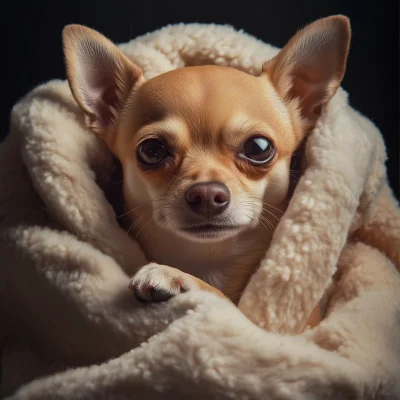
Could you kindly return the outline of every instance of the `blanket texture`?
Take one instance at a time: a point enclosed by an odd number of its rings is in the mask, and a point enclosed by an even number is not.
[[[385,148],[380,132],[370,121],[349,106],[346,92],[340,89],[323,113],[321,119],[306,143],[304,171],[262,263],[250,281],[237,307],[211,293],[187,292],[161,304],[143,304],[136,301],[127,289],[130,277],[146,260],[139,247],[118,225],[115,212],[104,192],[113,186],[113,159],[103,144],[84,127],[81,113],[72,96],[66,81],[52,81],[33,90],[13,108],[11,120],[11,132],[0,147],[0,301],[2,364],[1,395],[11,399],[230,399],[400,399],[400,210],[386,181]],[[193,24],[166,27],[121,45],[122,51],[142,68],[146,79],[183,66],[210,64],[226,65],[254,74],[259,73],[263,62],[273,57],[279,50],[229,26]],[[305,321],[328,287],[330,295],[325,319],[315,328],[305,330]]]

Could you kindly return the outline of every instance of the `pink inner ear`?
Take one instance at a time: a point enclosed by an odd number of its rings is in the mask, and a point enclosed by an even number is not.
[[[117,93],[115,87],[110,86],[103,89],[103,90],[99,98],[98,97],[96,108],[98,109],[99,117],[104,125],[104,126],[108,126],[112,121],[115,116],[115,112],[118,107],[118,98]]]
[[[311,68],[308,70],[298,71],[294,77],[292,77],[293,81],[293,85],[289,93],[289,98],[299,98],[302,110],[302,114],[309,117],[313,114],[323,101],[325,96],[326,82],[320,71],[316,71]]]
[[[329,99],[329,84],[333,77],[332,65],[334,64],[334,59],[329,67],[326,62],[329,58],[327,55],[323,60],[316,58],[307,60],[307,63],[303,63],[295,68],[291,74],[292,85],[287,96],[290,98],[298,98],[300,102],[302,115],[310,119],[314,119],[320,115],[321,107],[324,102]]]
[[[92,74],[88,73],[87,79],[86,100],[89,107],[93,112],[95,119],[99,120],[103,128],[108,126],[112,121],[115,115],[115,112],[118,108],[119,104],[116,85],[112,77],[95,78]]]

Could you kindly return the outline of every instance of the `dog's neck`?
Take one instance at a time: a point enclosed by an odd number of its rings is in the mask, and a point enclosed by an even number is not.
[[[137,226],[131,234],[134,239],[138,241],[146,255],[148,261],[171,266],[202,279],[223,292],[234,301],[238,298],[250,276],[254,272],[269,246],[273,232],[273,228],[277,222],[271,220],[268,228],[262,224],[225,240],[216,242],[202,242],[190,241],[154,224],[150,225]]]

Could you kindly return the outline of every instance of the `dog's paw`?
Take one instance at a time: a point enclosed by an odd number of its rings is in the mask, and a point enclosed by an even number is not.
[[[179,270],[168,266],[151,263],[141,268],[132,279],[129,285],[129,287],[133,292],[137,300],[144,302],[158,302],[165,301],[174,296],[192,289],[198,288],[194,277]]]

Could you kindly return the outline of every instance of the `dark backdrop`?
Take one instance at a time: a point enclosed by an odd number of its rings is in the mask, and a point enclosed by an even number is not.
[[[284,0],[198,1],[115,0],[111,1],[99,0],[70,0],[66,1],[48,0],[15,0],[3,2],[0,7],[6,26],[6,40],[2,42],[6,49],[7,74],[3,76],[2,97],[6,104],[1,109],[0,137],[4,137],[8,129],[9,112],[13,104],[28,91],[38,84],[53,78],[65,78],[60,37],[63,26],[70,23],[84,24],[98,30],[116,42],[124,42],[131,38],[171,23],[186,22],[207,22],[230,24],[274,45],[282,46],[299,27],[320,17],[341,13],[351,18],[353,37],[347,72],[342,86],[350,93],[351,104],[372,119],[382,131],[389,152],[388,168],[390,183],[399,197],[399,9],[399,0],[353,0],[297,1]]]

